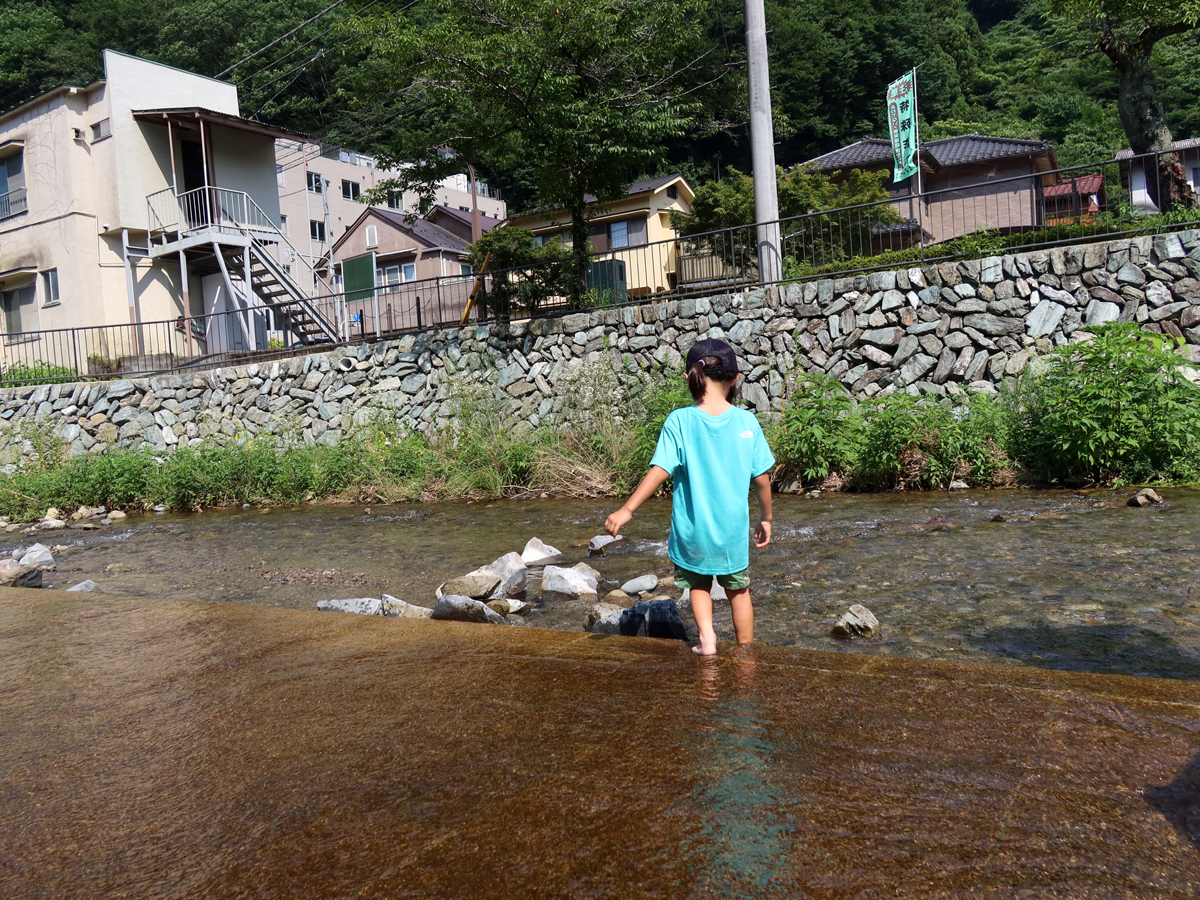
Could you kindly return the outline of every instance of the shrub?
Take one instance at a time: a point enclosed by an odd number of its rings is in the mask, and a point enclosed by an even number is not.
[[[1041,481],[1088,482],[1122,481],[1138,483],[1156,479],[1194,480],[1200,476],[1200,450],[1194,437],[1200,430],[1200,390],[1183,376],[1184,360],[1173,351],[1174,339],[1142,331],[1137,325],[1115,323],[1084,329],[1094,334],[1094,339],[1059,347],[1025,372],[1009,401],[1013,454]]]
[[[768,430],[768,436],[778,462],[801,475],[805,481],[822,481],[833,471],[845,472],[854,464],[860,441],[861,422],[856,413],[856,404],[847,390],[833,378],[823,375],[810,375],[798,383],[785,408],[780,424]]]
[[[6,386],[21,386],[48,383],[67,383],[80,380],[80,375],[73,369],[38,360],[32,364],[16,363],[11,365],[0,374],[0,383]]]

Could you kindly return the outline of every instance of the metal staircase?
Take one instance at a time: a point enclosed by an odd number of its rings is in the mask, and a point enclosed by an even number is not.
[[[241,301],[247,314],[259,306],[272,311],[277,329],[289,331],[302,344],[339,341],[338,304],[332,287],[326,283],[308,260],[297,251],[265,212],[244,192],[208,187],[176,195],[169,189],[147,197],[149,255],[155,257],[198,249],[209,250],[217,257],[230,293]],[[324,288],[328,292],[323,303],[300,286],[280,258],[286,253],[312,285]],[[230,272],[248,273],[252,296],[246,296],[240,282],[230,278]]]

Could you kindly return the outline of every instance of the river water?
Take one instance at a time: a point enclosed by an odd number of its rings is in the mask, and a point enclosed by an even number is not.
[[[1130,492],[1012,491],[776,498],[774,543],[751,557],[757,640],[772,645],[883,655],[1002,663],[1081,671],[1200,679],[1200,489],[1164,490],[1166,505],[1138,510],[1123,505]],[[587,558],[586,541],[600,532],[613,501],[531,500],[465,504],[360,507],[314,506],[132,517],[121,527],[95,532],[60,532],[59,571],[47,580],[62,588],[89,577],[112,593],[312,609],[320,599],[390,594],[431,607],[436,586],[539,537],[566,552],[565,565],[586,561],[602,573],[601,594],[635,575],[672,573],[665,551],[670,501],[652,500],[625,529],[627,539],[601,558]],[[829,635],[834,620],[853,602],[867,605],[883,623],[879,638],[840,642]],[[538,604],[535,578],[529,625],[581,631],[586,606]],[[717,605],[717,628],[721,639],[733,639],[728,605]],[[9,538],[0,550],[21,546]]]

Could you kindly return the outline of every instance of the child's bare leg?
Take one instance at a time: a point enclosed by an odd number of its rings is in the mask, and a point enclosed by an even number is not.
[[[704,656],[712,656],[716,654],[716,636],[713,627],[713,610],[711,594],[711,589],[691,588],[690,593],[690,603],[693,615],[699,630],[700,642],[698,646],[692,648],[694,653]]]
[[[754,616],[749,587],[728,592],[728,596],[731,601],[734,627],[738,645],[746,645],[752,643]]]

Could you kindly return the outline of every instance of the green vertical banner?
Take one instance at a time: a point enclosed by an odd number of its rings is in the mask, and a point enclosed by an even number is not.
[[[898,183],[910,177],[918,171],[916,157],[917,149],[916,88],[915,69],[889,85],[887,92],[887,112],[894,159],[894,183]]]

